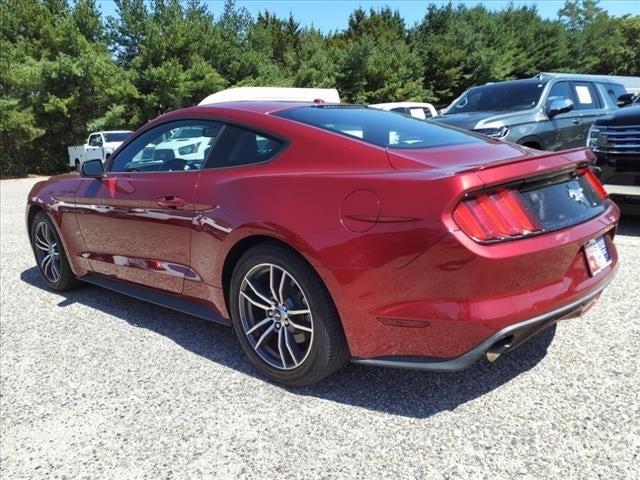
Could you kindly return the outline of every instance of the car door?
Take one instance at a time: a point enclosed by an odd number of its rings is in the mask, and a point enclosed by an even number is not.
[[[86,156],[85,160],[99,159],[103,160],[103,146],[104,142],[102,136],[98,133],[94,133],[96,134],[91,134],[88,141],[88,145],[86,149]]]
[[[142,132],[107,162],[105,179],[84,179],[76,194],[77,218],[86,246],[82,256],[88,259],[94,272],[131,282],[175,293],[181,293],[185,277],[190,275],[190,246],[191,224],[195,209],[193,201],[200,168],[220,129],[219,123],[199,120],[171,121]]]
[[[596,119],[606,113],[606,107],[603,99],[601,99],[593,83],[585,81],[573,81],[572,85],[575,102],[576,110],[580,112],[582,118],[581,129],[581,140],[578,146],[585,146],[586,140],[590,127]]]
[[[575,108],[575,100],[570,82],[566,81],[559,81],[553,84],[547,97],[546,103],[548,106],[553,99],[564,98],[574,101],[574,107],[571,111],[559,114],[550,119],[551,127],[543,138],[546,150],[558,150],[577,147],[584,145],[584,136],[582,124],[581,112]]]
[[[243,220],[245,211],[250,205],[252,211],[260,208],[256,203],[270,193],[263,190],[267,182],[259,182],[259,178],[269,171],[269,164],[286,146],[286,141],[267,134],[232,125],[225,125],[209,156],[199,178],[194,203],[199,207],[193,220],[194,228],[192,235],[192,261],[193,277],[186,278],[184,294],[205,299],[221,298],[220,277],[213,267],[217,264],[219,250],[223,241]],[[236,184],[240,183],[246,186],[245,179],[251,179],[249,183],[256,185],[256,189],[250,188],[246,192],[238,193]]]

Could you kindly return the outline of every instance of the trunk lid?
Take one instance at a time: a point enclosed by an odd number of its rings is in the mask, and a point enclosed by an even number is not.
[[[475,174],[482,182],[482,188],[467,192],[462,202],[466,205],[461,211],[473,222],[473,218],[488,226],[488,230],[505,230],[492,238],[489,242],[509,240],[555,231],[585,222],[603,213],[609,205],[606,195],[595,176],[586,168],[592,163],[593,155],[588,149],[576,149],[561,152],[551,153],[531,151],[531,154],[521,159],[506,159],[467,166],[458,171]],[[501,199],[506,191],[520,205],[518,214],[525,215],[535,225],[536,229],[516,228],[516,233],[508,233],[513,228],[509,225],[513,212]]]
[[[487,142],[430,149],[387,149],[387,156],[392,167],[399,170],[434,170],[449,174],[457,174],[465,172],[477,172],[483,180],[490,183],[498,179],[521,177],[556,169],[568,168],[572,166],[589,164],[595,158],[590,150],[584,148],[555,152],[543,152],[519,145],[498,141],[488,140]]]

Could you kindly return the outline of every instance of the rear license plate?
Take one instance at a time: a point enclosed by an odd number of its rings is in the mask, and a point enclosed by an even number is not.
[[[594,276],[606,268],[612,262],[604,236],[601,236],[588,242],[585,246],[585,254],[591,275]]]

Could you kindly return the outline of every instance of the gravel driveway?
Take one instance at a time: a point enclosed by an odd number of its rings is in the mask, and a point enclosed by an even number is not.
[[[616,240],[622,261],[619,275],[598,304],[583,319],[566,321],[492,365],[484,363],[464,372],[444,374],[369,368],[351,365],[317,386],[293,391],[266,382],[255,373],[227,328],[90,286],[64,295],[45,290],[35,267],[24,226],[24,204],[33,179],[1,181],[1,294],[0,363],[1,387],[0,474],[3,479],[40,478],[267,478],[363,478],[466,478],[639,479],[640,470],[640,223],[623,222]]]

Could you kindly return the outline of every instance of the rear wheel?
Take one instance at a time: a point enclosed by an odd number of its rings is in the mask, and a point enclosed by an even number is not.
[[[291,386],[302,386],[314,383],[341,368],[350,357],[337,311],[322,281],[308,264],[294,253],[275,245],[262,245],[252,248],[243,255],[236,266],[231,280],[230,297],[231,314],[235,332],[243,349],[256,368],[271,380]]]
[[[77,172],[80,172],[80,163],[79,159],[76,159],[75,162],[75,168]]]
[[[66,291],[77,287],[80,283],[74,275],[68,262],[67,257],[59,237],[49,218],[45,213],[41,211],[36,214],[31,225],[31,240],[37,264],[42,277],[49,288],[59,291]]]

